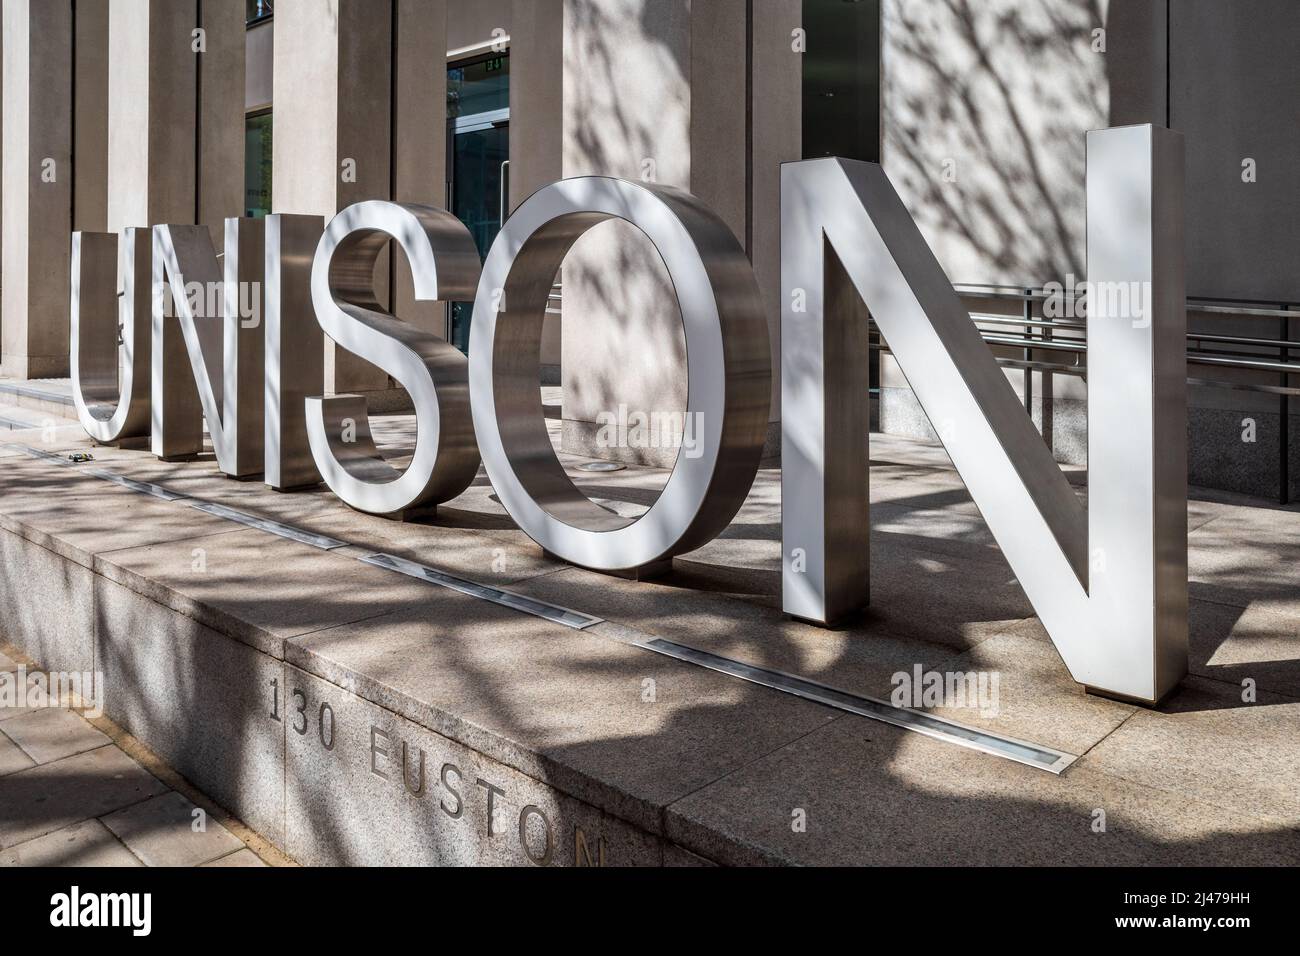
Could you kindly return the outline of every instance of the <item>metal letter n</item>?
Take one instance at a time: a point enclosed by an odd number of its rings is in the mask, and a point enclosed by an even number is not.
[[[1101,694],[1152,704],[1178,684],[1187,669],[1186,429],[1186,329],[1183,251],[1183,141],[1177,132],[1145,125],[1090,132],[1087,137],[1089,494],[1086,509],[1072,490],[897,193],[878,165],[832,158],[788,164],[782,168],[783,609],[792,616],[825,624],[852,613],[868,599],[868,436],[862,375],[868,360],[864,305],[869,311],[935,430],[1074,679]],[[806,309],[794,308],[798,289]]]

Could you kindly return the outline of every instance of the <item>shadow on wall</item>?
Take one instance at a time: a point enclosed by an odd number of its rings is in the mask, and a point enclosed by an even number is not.
[[[564,176],[601,175],[684,186],[690,183],[690,4],[684,0],[650,3],[639,0],[580,0],[566,4]],[[628,224],[611,222],[594,227],[572,250],[563,269],[565,326],[563,366],[565,370],[565,418],[590,422],[624,402],[632,409],[671,412],[685,408],[685,345],[674,290],[662,261],[650,242]]]
[[[1110,98],[1106,57],[1094,32],[1106,26],[1107,0],[886,0],[882,22],[882,133],[886,170],[953,282],[1039,284],[1084,274],[1086,229],[1084,132],[1108,125]]]

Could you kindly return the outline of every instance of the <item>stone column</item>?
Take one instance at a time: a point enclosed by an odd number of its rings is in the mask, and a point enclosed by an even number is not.
[[[108,230],[164,224],[195,224],[197,208],[196,146],[198,65],[192,46],[197,22],[196,0],[110,0],[109,35],[111,54],[109,69],[110,121],[108,135]]]
[[[274,212],[322,216],[328,221],[341,209],[364,199],[392,199],[392,106],[393,0],[284,0],[276,4],[274,61],[275,143],[273,152]],[[383,371],[326,343],[326,393],[369,393],[377,399],[390,389],[390,381]],[[376,290],[387,296],[388,263],[382,262]],[[435,122],[442,114],[441,103],[429,108]],[[432,59],[441,62],[442,49],[433,50]],[[401,3],[398,10],[409,13],[416,8]],[[371,410],[381,410],[381,401],[374,402]]]
[[[750,199],[747,247],[767,310],[772,356],[772,400],[767,454],[776,454],[780,448],[780,354],[782,297],[780,231],[780,165],[802,160],[803,58],[795,49],[795,32],[802,24],[802,0],[754,0],[750,72]]]
[[[224,219],[244,215],[244,194],[246,47],[246,6],[244,0],[203,0],[199,7],[206,49],[198,58],[197,221],[209,226],[215,247],[220,251],[225,239]]]
[[[513,0],[509,27],[511,46],[509,207],[511,211],[538,189],[563,177],[564,0]],[[562,348],[560,315],[548,315],[544,325],[541,347],[542,381],[547,384],[559,384]]]
[[[109,96],[109,0],[77,0],[74,6],[75,45],[74,50],[74,192],[73,226],[75,230],[104,232],[107,228]]]
[[[724,219],[752,256],[759,251],[771,335],[775,342],[779,326],[779,163],[800,158],[800,62],[789,33],[798,25],[798,2],[763,0],[751,11],[745,0],[666,5],[647,0],[564,0],[563,176],[609,175],[682,187],[696,194]],[[623,223],[605,223],[577,243],[564,268],[563,313],[564,448],[570,452],[668,466],[675,460],[677,450],[599,447],[600,415],[617,415],[623,405],[630,413],[679,413],[685,406],[685,351],[678,310],[667,274],[649,242]]]
[[[394,86],[393,165],[392,198],[397,201],[423,203],[443,207],[446,199],[447,159],[445,111],[447,74],[444,52],[447,48],[447,0],[395,0],[393,66]],[[393,257],[393,282],[395,314],[440,338],[445,335],[445,304],[430,302],[414,302],[412,278],[405,256],[395,250]]]
[[[73,33],[72,3],[67,0],[5,0],[3,7],[3,229],[0,375],[22,378],[65,376],[68,366],[70,235],[73,220],[72,117]]]

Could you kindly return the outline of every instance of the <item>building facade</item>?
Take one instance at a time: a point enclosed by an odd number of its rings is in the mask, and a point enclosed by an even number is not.
[[[3,0],[3,255],[0,376],[27,380],[68,374],[69,233],[169,223],[207,224],[219,245],[224,218],[281,212],[329,216],[364,198],[433,203],[455,212],[485,254],[506,216],[539,186],[568,176],[605,175],[677,186],[696,194],[724,218],[751,257],[764,296],[774,357],[780,346],[779,165],[825,154],[881,162],[1060,460],[1081,463],[1086,456],[1086,369],[1082,312],[1072,291],[1085,280],[1084,133],[1091,128],[1150,122],[1186,135],[1191,479],[1194,484],[1286,499],[1300,490],[1300,428],[1289,411],[1300,304],[1300,182],[1292,160],[1300,151],[1299,69],[1289,49],[1300,32],[1300,8],[1287,0],[1228,5],[1208,0],[993,0],[157,0]],[[676,449],[606,447],[599,439],[602,423],[621,409],[668,414],[685,407],[684,342],[671,285],[654,249],[627,224],[605,223],[581,240],[558,276],[542,350],[543,384],[562,385],[565,450],[670,465]],[[407,266],[398,254],[382,261],[379,288],[396,314],[468,347],[469,306],[412,302]],[[934,434],[882,341],[871,370],[881,430],[920,437]],[[377,409],[401,410],[405,397],[381,371],[332,347],[327,358],[327,390],[365,393]],[[779,454],[779,382],[774,380],[769,452]]]

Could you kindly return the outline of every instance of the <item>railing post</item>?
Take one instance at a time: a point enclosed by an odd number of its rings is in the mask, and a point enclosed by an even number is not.
[[[1290,500],[1289,490],[1290,486],[1289,463],[1290,450],[1289,431],[1289,412],[1290,396],[1284,391],[1279,396],[1279,502],[1283,505],[1289,504]],[[1280,321],[1280,342],[1285,344],[1290,339],[1290,317],[1283,317]],[[1286,364],[1290,362],[1290,349],[1284,344],[1280,348],[1281,361]],[[1287,372],[1282,372],[1280,383],[1284,389],[1290,386],[1290,378]],[[1289,304],[1282,304],[1278,307],[1283,311],[1289,311]]]

